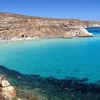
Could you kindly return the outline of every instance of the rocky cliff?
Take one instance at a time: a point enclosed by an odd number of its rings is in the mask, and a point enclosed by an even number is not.
[[[0,13],[0,39],[4,39],[21,38],[64,38],[75,37],[92,36],[92,34],[91,34],[85,30],[85,28],[90,27],[100,27],[100,22],[84,21],[79,20],[63,19],[53,19],[45,18],[33,17],[21,15],[14,14]]]

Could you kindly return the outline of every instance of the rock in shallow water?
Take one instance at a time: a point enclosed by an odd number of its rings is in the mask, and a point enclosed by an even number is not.
[[[14,100],[12,99],[16,97],[16,92],[13,86],[11,86],[11,84],[2,76],[0,76],[0,100]],[[21,100],[17,98],[16,98],[16,100]]]
[[[1,81],[2,85],[1,83],[2,87],[6,87],[10,86],[10,84],[7,80],[3,80]]]

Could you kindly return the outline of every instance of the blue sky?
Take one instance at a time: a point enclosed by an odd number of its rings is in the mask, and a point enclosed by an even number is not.
[[[0,11],[2,12],[6,12],[22,14],[27,15],[42,17],[46,17],[59,18],[64,18],[68,19],[66,18],[78,19],[91,20],[95,20],[100,21],[100,0],[0,0]]]

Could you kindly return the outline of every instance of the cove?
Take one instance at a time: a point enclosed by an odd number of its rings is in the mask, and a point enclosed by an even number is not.
[[[50,39],[38,40],[22,41],[18,41],[0,42],[0,65],[6,66],[7,68],[12,69],[21,73],[31,75],[31,74],[35,75],[39,75],[43,77],[47,77],[52,76],[59,79],[63,79],[67,77],[84,78],[90,79],[89,80],[89,82],[95,82],[100,80],[99,75],[100,77],[100,38],[98,37],[94,37],[92,38],[84,38],[66,39]]]

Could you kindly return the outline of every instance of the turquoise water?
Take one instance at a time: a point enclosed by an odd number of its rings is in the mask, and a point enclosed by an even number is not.
[[[40,75],[43,77],[47,77],[52,76],[56,78],[60,78],[60,79],[68,77],[80,78],[88,78],[90,82],[95,82],[99,80],[100,80],[100,38],[98,37],[92,37],[90,38],[85,38],[67,39],[50,39],[38,40],[20,41],[14,41],[4,42],[0,42],[0,65],[6,66],[7,68],[12,69],[24,74],[29,74]]]

